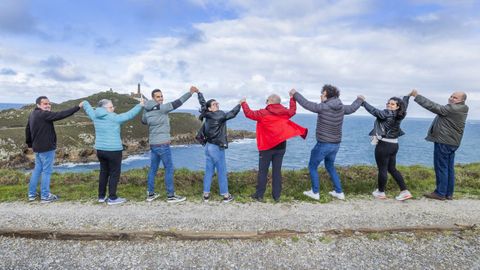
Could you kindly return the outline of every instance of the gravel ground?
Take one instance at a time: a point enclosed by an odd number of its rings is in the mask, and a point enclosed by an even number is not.
[[[163,238],[152,241],[72,241],[38,240],[0,237],[0,269],[171,269],[175,268],[234,269],[392,269],[480,269],[480,231],[475,231],[413,234],[409,233],[356,235],[348,237],[335,237],[324,235],[321,231],[329,229],[354,228],[374,228],[466,224],[480,224],[480,200],[457,200],[444,202],[421,199],[403,202],[366,200],[335,201],[327,204],[305,203],[282,203],[276,204],[254,203],[245,204],[197,203],[188,202],[177,204],[170,204],[159,201],[151,203],[129,203],[117,206],[109,206],[90,203],[59,202],[47,205],[17,202],[0,204],[0,228],[7,229],[130,230],[197,230],[240,231],[288,229],[311,232],[305,235],[288,239],[181,241]]]
[[[374,200],[359,200],[337,201],[328,204],[310,203],[280,203],[276,204],[258,203],[235,203],[225,204],[218,202],[205,203],[191,202],[172,204],[160,201],[128,203],[116,206],[108,206],[104,204],[61,202],[48,204],[15,202],[16,203],[0,203],[0,228],[47,229],[93,229],[142,230],[146,229],[167,230],[171,229],[186,230],[213,230],[226,231],[239,230],[243,231],[288,229],[301,231],[316,232],[328,229],[353,228],[376,228],[406,226],[452,225],[456,223],[469,224],[480,224],[480,200],[437,201],[422,199],[402,202],[391,200],[382,201]]]

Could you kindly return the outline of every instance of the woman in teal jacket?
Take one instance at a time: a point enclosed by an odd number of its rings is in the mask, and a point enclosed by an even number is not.
[[[93,109],[89,102],[85,101],[83,107],[89,118],[93,121],[95,129],[95,148],[97,151],[97,157],[100,163],[99,186],[99,191],[98,202],[102,203],[106,201],[110,205],[125,203],[127,199],[117,197],[116,191],[121,171],[121,166],[123,146],[120,134],[121,130],[121,124],[134,118],[141,110],[144,104],[143,100],[129,111],[124,113],[118,114],[114,113],[114,107],[111,100],[103,99],[98,102],[97,108]],[[108,183],[109,193],[108,199],[106,199],[106,189]]]

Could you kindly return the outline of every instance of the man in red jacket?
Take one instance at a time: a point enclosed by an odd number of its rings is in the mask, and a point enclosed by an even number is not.
[[[241,99],[241,103],[245,116],[250,119],[257,121],[256,129],[257,145],[259,152],[259,168],[257,181],[256,192],[251,197],[256,200],[262,201],[266,188],[268,170],[271,162],[272,164],[272,195],[274,200],[278,202],[281,194],[282,182],[281,170],[282,162],[286,149],[286,140],[295,136],[300,136],[305,140],[308,130],[296,124],[289,119],[295,115],[296,111],[296,102],[292,95],[290,95],[290,108],[288,109],[280,104],[281,100],[277,94],[271,94],[266,101],[267,108],[253,111],[249,108],[245,98]]]

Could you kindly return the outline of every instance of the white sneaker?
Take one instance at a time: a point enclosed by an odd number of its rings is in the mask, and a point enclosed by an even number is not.
[[[413,197],[409,191],[407,190],[403,190],[405,191],[401,191],[399,195],[394,198],[399,201],[403,201],[409,199]]]
[[[385,199],[387,198],[385,192],[381,192],[377,189],[373,192],[372,193],[372,194],[375,198],[380,199]]]
[[[338,193],[335,191],[330,191],[329,194],[334,197],[340,200],[345,200],[345,196],[343,192],[339,193]]]
[[[318,200],[319,200],[320,196],[319,193],[315,193],[311,190],[307,190],[309,191],[304,191],[303,194],[313,199]]]
[[[125,203],[127,200],[124,198],[122,198],[118,197],[118,198],[114,200],[110,199],[107,199],[107,204],[110,205],[115,205]]]

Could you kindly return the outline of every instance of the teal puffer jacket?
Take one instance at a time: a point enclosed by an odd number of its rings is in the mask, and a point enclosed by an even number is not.
[[[104,108],[100,107],[100,108],[93,109],[91,105],[86,101],[84,101],[83,108],[90,119],[93,121],[95,129],[95,149],[106,151],[121,151],[123,148],[121,137],[121,124],[132,119],[142,110],[142,106],[138,104],[125,113],[117,114],[113,112],[109,112]]]

